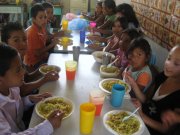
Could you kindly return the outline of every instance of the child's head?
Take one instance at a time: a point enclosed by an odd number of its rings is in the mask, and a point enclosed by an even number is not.
[[[124,3],[119,5],[118,5],[116,9],[116,16],[120,17],[125,16],[127,18],[128,22],[134,24],[134,25],[137,29],[139,27],[139,23],[134,11],[131,5],[127,4],[128,3]]]
[[[98,2],[96,5],[96,9],[95,10],[96,14],[102,14],[102,2]]]
[[[21,56],[23,58],[26,52],[27,48],[27,40],[26,35],[23,28],[21,24],[17,22],[10,22],[6,24],[2,29],[1,34],[1,38],[2,42],[3,42],[17,49]]]
[[[129,46],[128,50],[126,51],[126,55],[128,59],[130,64],[133,68],[133,69],[140,70],[145,66],[148,64],[151,54],[151,48],[147,40],[141,37],[134,39]]]
[[[115,0],[105,0],[102,4],[103,10],[103,14],[106,15],[110,15],[115,14],[116,10],[114,9],[116,9],[116,5],[114,1]]]
[[[52,4],[48,2],[44,2],[43,4],[42,2],[42,6],[45,8],[47,16],[47,21],[50,22],[52,21],[53,17],[53,5]]]
[[[17,51],[13,48],[5,44],[1,44],[0,47],[0,87],[6,89],[13,87],[18,87],[22,85],[24,77],[24,72],[25,74],[23,67],[22,68],[22,63]]]
[[[42,28],[46,26],[47,22],[47,18],[46,14],[45,9],[42,5],[43,4],[37,3],[39,4],[35,4],[31,9],[31,12],[32,22],[38,26],[38,27]]]
[[[171,77],[179,79],[180,77],[180,45],[175,45],[177,46],[173,47],[169,53],[169,54],[165,62],[164,68],[164,72],[167,77]]]
[[[122,33],[120,37],[119,43],[119,47],[124,51],[126,51],[128,47],[129,46],[131,41],[136,38],[140,37],[142,35],[135,29],[125,29]]]
[[[118,17],[113,24],[112,29],[112,30],[114,34],[119,34],[124,30],[128,28],[128,22],[126,18],[124,17]]]

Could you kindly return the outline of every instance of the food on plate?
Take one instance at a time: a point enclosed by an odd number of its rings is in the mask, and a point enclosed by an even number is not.
[[[106,124],[115,131],[119,134],[128,135],[130,135],[138,131],[140,127],[140,123],[138,119],[134,116],[132,116],[128,119],[122,122],[123,118],[127,116],[128,116],[130,115],[126,112],[125,112],[121,111],[123,112],[114,113],[114,114],[112,113],[108,115],[108,119],[106,120]]]
[[[114,73],[119,71],[120,70],[116,67],[112,66],[111,67],[103,66],[102,68],[101,66],[101,71],[108,73]]]
[[[52,65],[47,65],[40,67],[39,71],[44,74],[48,73],[49,72],[54,71],[59,72],[60,70],[60,68],[56,66]]]
[[[114,84],[119,84],[125,87],[125,88],[127,92],[129,88],[127,84],[124,82],[120,80],[106,80],[108,81],[104,81],[102,84],[102,87],[110,92],[111,92],[112,88]]]
[[[48,99],[41,103],[39,105],[37,109],[40,115],[41,115],[45,118],[47,118],[51,112],[52,112],[57,109],[62,110],[60,111],[64,112],[64,118],[68,116],[72,111],[73,107],[72,104],[71,104],[67,102],[63,98],[57,97],[56,98]]]

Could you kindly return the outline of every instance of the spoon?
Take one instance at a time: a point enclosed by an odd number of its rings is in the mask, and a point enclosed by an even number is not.
[[[137,112],[140,108],[141,107],[139,107],[135,109],[130,115],[123,118],[122,122],[126,121],[127,120]]]
[[[116,58],[113,62],[107,65],[108,68],[112,66],[119,58]]]

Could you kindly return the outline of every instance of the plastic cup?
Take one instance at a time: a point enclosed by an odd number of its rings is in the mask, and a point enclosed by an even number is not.
[[[109,64],[111,60],[111,56],[106,53],[104,55],[103,53],[102,61],[102,65],[108,65]]]
[[[80,43],[84,43],[85,41],[85,30],[81,30],[80,33]]]
[[[66,72],[66,76],[67,80],[74,80],[75,79],[75,75],[77,66],[77,62],[76,61],[68,60],[70,61],[65,61]]]
[[[73,46],[73,60],[78,62],[79,58],[80,50],[80,46]]]
[[[105,97],[105,95],[102,91],[96,90],[94,90],[90,92],[89,98],[90,102],[94,104],[96,106],[96,110],[95,114],[96,116],[100,116],[101,112]]]
[[[93,28],[97,27],[96,26],[96,22],[90,22],[90,25],[89,23],[91,30],[92,35],[94,33]]]
[[[62,44],[64,48],[67,48],[69,39],[68,37],[62,37]]]
[[[96,108],[94,104],[90,103],[84,103],[80,105],[80,132],[83,134],[90,134],[92,131],[94,123],[94,119],[95,113]]]
[[[122,104],[124,98],[125,92],[125,87],[121,85],[117,84],[114,84],[112,89],[111,98],[111,105],[114,107],[120,107]]]
[[[62,22],[62,26],[63,30],[67,30],[68,28],[68,21],[67,20],[63,20]]]

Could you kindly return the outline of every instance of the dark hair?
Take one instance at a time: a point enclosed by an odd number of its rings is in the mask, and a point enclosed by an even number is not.
[[[45,11],[45,9],[42,5],[41,3],[38,3],[34,5],[31,9],[31,17],[36,18],[37,14],[39,13],[37,12],[44,11]]]
[[[129,23],[133,23],[137,29],[139,26],[139,22],[131,5],[127,4],[128,3],[124,3],[119,5],[116,7],[116,12],[119,12],[123,14],[127,19]]]
[[[4,76],[7,71],[7,69],[8,71],[10,67],[13,59],[18,55],[18,52],[16,51],[17,50],[9,46],[4,43],[1,43],[0,46],[0,76]]]
[[[128,22],[126,18],[127,17],[120,17],[116,18],[116,20],[114,22],[112,28],[114,26],[116,22],[119,22],[120,23],[122,28],[125,29],[129,28],[128,27]]]
[[[125,29],[122,33],[123,35],[123,33],[127,33],[127,34],[131,39],[132,40],[141,36],[143,35],[135,29],[131,28],[127,28],[129,29]]]
[[[51,3],[47,2],[43,2],[42,5],[45,9],[50,8],[54,9],[53,8],[53,5]]]
[[[21,24],[17,22],[10,22],[8,23],[2,28],[1,33],[1,38],[2,42],[3,42],[7,43],[9,38],[10,38],[12,32],[21,30],[24,31],[24,30]]]
[[[138,37],[140,38],[135,38],[130,44],[126,52],[126,57],[128,57],[128,54],[132,53],[136,48],[138,48],[144,51],[145,55],[147,56],[148,60],[147,62],[149,62],[149,61],[151,54],[151,48],[147,40],[142,37]]]
[[[114,0],[105,0],[103,3],[107,8],[112,9],[113,13],[116,13],[116,5]]]
[[[101,7],[102,7],[102,2],[97,2],[96,4]]]

